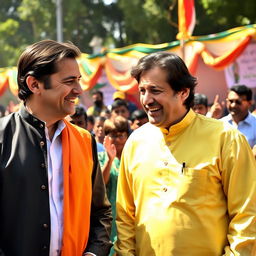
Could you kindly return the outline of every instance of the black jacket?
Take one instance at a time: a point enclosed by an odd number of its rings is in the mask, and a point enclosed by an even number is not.
[[[50,234],[50,214],[47,169],[47,150],[45,134],[45,124],[41,121],[28,113],[23,106],[19,112],[0,119],[0,256],[49,256]],[[90,234],[86,250],[100,256],[107,256],[112,243],[108,240],[111,226],[111,207],[106,197],[105,188],[101,172],[97,158],[96,142],[92,138],[92,142],[94,161],[94,165],[92,175],[92,198],[91,213]]]

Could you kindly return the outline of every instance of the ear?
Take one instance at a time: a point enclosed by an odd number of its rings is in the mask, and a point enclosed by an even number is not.
[[[188,88],[186,88],[180,92],[180,95],[183,102],[188,98],[190,93],[190,89]]]
[[[31,92],[33,92],[33,94],[38,94],[40,92],[39,87],[39,81],[34,77],[29,75],[28,77],[27,75],[26,82],[26,83]]]

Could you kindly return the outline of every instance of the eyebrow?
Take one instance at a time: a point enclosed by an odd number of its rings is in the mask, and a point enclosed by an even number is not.
[[[75,76],[69,76],[62,79],[62,81],[63,81],[74,79],[78,79],[76,78],[81,79],[82,76],[80,75],[79,77]]]

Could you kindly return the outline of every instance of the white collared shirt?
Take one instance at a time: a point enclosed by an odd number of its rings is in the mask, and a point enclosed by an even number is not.
[[[45,130],[47,145],[47,150],[48,172],[49,199],[50,205],[50,218],[51,222],[50,247],[50,251],[49,256],[59,256],[62,246],[63,221],[63,197],[64,193],[63,186],[63,171],[62,158],[62,154],[61,131],[65,128],[65,124],[63,121],[59,121],[58,126],[51,141],[50,142],[47,126]]]

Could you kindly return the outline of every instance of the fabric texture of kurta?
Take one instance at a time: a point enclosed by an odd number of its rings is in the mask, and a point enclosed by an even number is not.
[[[111,234],[110,238],[112,242],[115,242],[117,237],[116,238],[117,235],[115,219],[116,215],[116,197],[117,185],[119,170],[120,164],[120,160],[116,157],[115,157],[112,163],[110,171],[110,175],[108,183],[106,185],[107,195],[109,200],[111,204],[112,213],[113,219],[112,223]],[[105,152],[102,152],[98,153],[99,162],[101,167],[102,168],[108,159],[107,153]],[[113,255],[113,250],[112,250],[110,255]]]
[[[255,247],[256,235],[256,164],[250,147],[245,138],[241,133],[224,122],[199,115],[190,110],[182,121],[170,127],[169,131],[155,126],[149,123],[133,132],[126,143],[121,161],[118,184],[117,197],[117,222],[118,240],[115,246],[118,256],[146,256],[150,255],[159,256],[205,256],[236,255],[247,256],[256,255]]]

